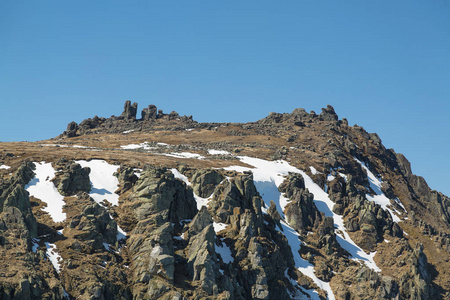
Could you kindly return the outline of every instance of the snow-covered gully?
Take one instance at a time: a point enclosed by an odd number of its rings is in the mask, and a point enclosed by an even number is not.
[[[54,222],[61,222],[66,219],[66,215],[63,211],[63,206],[65,205],[64,198],[58,191],[55,186],[51,180],[55,177],[55,171],[50,163],[41,162],[39,163],[34,163],[36,168],[34,171],[36,176],[26,185],[25,189],[29,192],[30,196],[32,196],[46,203],[48,205],[42,209],[50,215]]]

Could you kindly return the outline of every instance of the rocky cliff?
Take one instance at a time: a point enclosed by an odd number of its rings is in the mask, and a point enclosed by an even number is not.
[[[377,134],[366,132],[361,126],[351,126],[329,106],[319,114],[299,108],[290,113],[270,113],[265,119],[248,123],[200,123],[174,112],[166,114],[151,105],[142,110],[141,119],[137,119],[138,105],[128,100],[120,117],[86,119],[79,124],[72,121],[59,137],[35,143],[0,143],[0,294],[0,299],[450,299],[450,198],[429,188],[424,178],[413,174],[408,160],[402,155],[384,147]]]

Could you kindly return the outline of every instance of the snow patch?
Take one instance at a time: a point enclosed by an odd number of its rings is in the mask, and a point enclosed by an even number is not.
[[[347,184],[348,180],[348,176],[347,175],[340,172],[336,173],[339,174],[340,177],[344,178],[344,179]]]
[[[0,169],[6,169],[4,170],[9,169],[12,167],[6,165],[2,165],[1,164]]]
[[[59,273],[61,268],[60,264],[60,260],[62,260],[61,256],[56,251],[56,245],[52,243],[45,242],[46,248],[47,248],[46,252],[47,256],[53,265],[58,274]]]
[[[179,179],[186,183],[186,185],[190,186],[191,184],[186,176],[182,174],[175,168],[174,168],[172,169],[171,170],[172,174],[173,172],[174,177]]]
[[[117,235],[117,239],[118,241],[121,240],[126,239],[127,234],[118,224],[117,226],[117,231],[118,231]]]
[[[136,144],[132,144],[120,146],[122,149],[127,150],[143,149],[145,150],[156,149],[156,147],[153,147],[148,144],[148,142],[142,142],[144,143]]]
[[[401,220],[398,215],[401,214],[394,209],[389,208],[388,205],[391,206],[391,201],[383,192],[381,188],[382,184],[382,181],[370,171],[366,164],[355,158],[355,159],[367,173],[367,174],[371,189],[375,192],[375,195],[366,194],[366,199],[380,205],[383,209],[388,211],[391,215],[394,222],[400,222]],[[397,198],[396,201],[397,203],[402,204]],[[404,209],[403,205],[400,206]],[[405,211],[406,213],[406,208]]]
[[[223,150],[220,150],[208,149],[208,153],[211,155],[231,155],[231,153],[227,151]]]
[[[123,134],[127,134],[135,131],[136,130],[126,130],[128,131],[124,131]]]
[[[317,171],[314,167],[310,166],[311,173],[314,175],[319,174],[321,174],[321,172]]]
[[[214,222],[213,225],[214,229],[216,233],[216,234],[221,231],[225,229],[228,225],[224,223],[218,223]]]
[[[50,180],[55,177],[55,171],[50,163],[40,162],[42,163],[34,163],[35,167],[35,177],[27,184],[25,188],[30,194],[32,196],[39,199],[48,205],[42,209],[50,215],[54,222],[61,222],[66,219],[66,215],[63,211],[63,206],[65,205],[64,198],[57,190],[54,184]]]
[[[328,174],[327,177],[327,181],[333,181],[336,177],[330,174]]]
[[[90,161],[80,160],[75,162],[79,163],[83,167],[89,167],[91,171],[89,176],[90,178],[92,188],[89,194],[97,203],[101,204],[102,201],[106,199],[109,202],[114,205],[118,205],[118,201],[119,195],[115,194],[119,184],[118,178],[114,174],[120,166],[116,165],[112,165],[103,160],[92,160]]]

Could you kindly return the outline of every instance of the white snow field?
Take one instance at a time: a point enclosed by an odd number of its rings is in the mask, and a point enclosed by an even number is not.
[[[6,169],[4,170],[9,169],[12,167],[6,165],[2,165],[1,164],[0,169]]]
[[[118,201],[119,195],[115,193],[118,187],[119,183],[118,178],[114,174],[120,166],[116,165],[112,165],[103,160],[95,160],[87,161],[83,160],[79,160],[75,162],[79,164],[83,167],[88,167],[92,170],[89,175],[91,183],[91,190],[89,194],[96,202],[100,204],[105,199],[113,205],[118,205]]]
[[[54,222],[61,222],[66,219],[66,215],[63,211],[63,206],[66,204],[63,200],[64,197],[59,193],[54,185],[50,180],[55,177],[55,171],[50,163],[41,162],[39,163],[34,163],[36,167],[35,172],[35,177],[27,184],[25,188],[30,194],[32,196],[39,199],[48,205],[42,209],[48,213],[49,213]]]
[[[355,158],[355,159],[367,173],[367,175],[370,185],[371,189],[375,192],[375,195],[366,194],[366,199],[380,205],[383,209],[388,211],[392,217],[394,222],[400,222],[401,220],[399,217],[400,213],[393,209],[388,207],[391,203],[390,199],[384,194],[381,188],[382,182],[379,178],[372,173],[366,164]],[[396,202],[406,211],[406,210],[402,203],[397,199],[395,199]]]

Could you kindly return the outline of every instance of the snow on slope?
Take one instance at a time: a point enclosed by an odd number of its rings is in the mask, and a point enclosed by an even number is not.
[[[1,164],[0,169],[6,169],[4,170],[9,169],[12,167],[6,165],[2,165]]]
[[[355,159],[367,173],[367,175],[370,185],[371,189],[375,192],[375,195],[366,194],[366,199],[380,205],[383,209],[388,211],[392,217],[394,222],[398,222],[402,220],[399,217],[400,213],[388,207],[391,203],[390,199],[384,194],[381,188],[382,182],[379,178],[372,173],[366,164],[355,158]],[[404,207],[398,199],[394,200],[406,211]]]
[[[56,271],[59,273],[61,268],[60,264],[61,256],[56,251],[56,245],[51,243],[45,242],[46,248],[47,248],[46,253],[49,259],[53,265]]]
[[[208,152],[211,155],[231,155],[231,153],[227,151],[223,150],[219,150],[209,149]]]
[[[240,171],[253,171],[255,184],[263,199],[268,207],[270,204],[270,200],[274,200],[277,206],[279,213],[283,215],[283,211],[288,199],[284,198],[278,190],[278,186],[283,182],[284,176],[291,172],[301,174],[305,182],[305,186],[314,196],[314,201],[318,209],[325,214],[326,217],[333,217],[335,228],[338,229],[337,234],[337,239],[341,246],[351,254],[354,260],[362,260],[368,266],[378,272],[381,271],[376,265],[373,259],[375,253],[367,254],[358,246],[352,241],[345,228],[342,216],[333,213],[332,210],[334,203],[329,199],[328,194],[309,177],[305,172],[290,165],[285,161],[268,161],[256,158],[241,156],[237,156],[241,161],[254,167],[253,169],[239,166],[233,166],[224,169]]]
[[[285,161],[268,161],[256,158],[241,156],[237,156],[241,161],[247,164],[254,166],[254,168],[249,168],[238,166],[232,166],[224,169],[239,171],[237,172],[249,171],[253,172],[253,178],[257,189],[265,202],[266,206],[270,206],[270,200],[274,201],[277,207],[278,212],[284,217],[284,208],[289,201],[278,191],[278,187],[284,180],[284,176],[291,172],[307,174],[291,166]],[[301,242],[299,239],[299,234],[291,227],[282,220],[283,232],[287,239],[292,251],[296,268],[309,277],[322,289],[326,291],[329,299],[335,299],[334,295],[329,284],[319,279],[314,272],[314,266],[300,256],[299,251],[301,247]],[[301,289],[305,292],[313,299],[320,299],[316,290],[307,290]],[[299,299],[304,298],[300,295],[298,295]]]
[[[231,262],[235,259],[232,256],[231,250],[229,248],[223,241],[221,246],[215,246],[217,254],[220,254],[224,262],[227,263]],[[208,198],[203,198],[197,195],[193,191],[194,198],[197,203],[197,209],[200,210],[202,206],[207,206],[209,200],[212,198],[213,194]],[[176,168],[171,169],[172,174],[173,172],[174,177],[179,179],[186,183],[186,185],[191,186],[191,184],[187,177],[179,172]],[[216,234],[227,227],[227,224],[213,222],[213,227],[216,233]]]
[[[114,174],[120,166],[110,164],[103,160],[92,160],[90,161],[80,160],[75,162],[78,163],[83,167],[88,167],[92,170],[89,175],[91,183],[91,190],[89,194],[96,202],[103,206],[102,201],[105,199],[113,205],[118,205],[119,195],[114,192],[117,190],[119,184],[119,180]],[[126,238],[127,233],[117,224],[118,235],[117,233],[117,239],[118,241]],[[113,218],[110,214],[110,218],[113,219]]]
[[[90,161],[80,160],[75,162],[79,164],[83,167],[88,167],[92,170],[89,175],[91,183],[92,188],[89,194],[96,202],[100,204],[105,199],[109,202],[114,205],[118,205],[118,200],[119,196],[114,192],[117,190],[119,183],[118,178],[114,174],[120,166],[116,165],[112,165],[103,160],[92,160]]]
[[[150,145],[146,142],[139,144],[134,144],[124,145],[120,147],[123,149],[128,150],[141,149],[148,150],[152,149],[156,149],[156,147],[148,146]]]
[[[55,177],[55,171],[50,163],[40,162],[42,163],[34,163],[36,167],[35,172],[35,177],[27,184],[25,188],[30,194],[32,196],[39,199],[47,204],[47,207],[43,208],[52,218],[54,222],[61,222],[66,219],[66,215],[63,211],[63,206],[66,204],[63,200],[64,197],[59,193],[54,185],[50,180]]]

